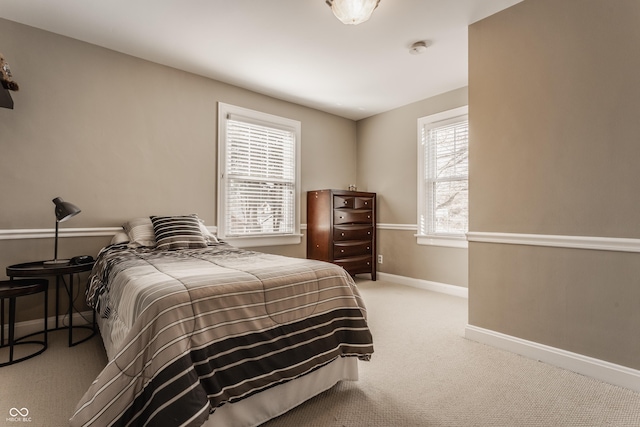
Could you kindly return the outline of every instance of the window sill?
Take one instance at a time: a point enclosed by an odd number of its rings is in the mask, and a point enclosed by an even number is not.
[[[255,236],[247,237],[220,237],[221,240],[228,243],[233,246],[241,248],[252,247],[277,246],[286,245],[301,244],[301,234],[293,234],[295,235],[271,236],[267,236],[259,237]]]
[[[463,248],[468,248],[468,242],[465,237],[434,236],[420,235],[415,235],[417,239],[417,245],[438,246],[442,247]]]

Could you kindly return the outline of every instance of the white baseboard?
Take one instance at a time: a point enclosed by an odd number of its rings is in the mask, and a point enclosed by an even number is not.
[[[377,275],[380,279],[408,286],[410,286],[426,290],[438,292],[460,297],[468,298],[468,288],[436,282],[402,276],[381,272],[377,272]]]
[[[640,392],[640,371],[634,369],[549,346],[500,333],[468,324],[465,330],[465,338],[475,341],[518,354],[528,358],[540,361],[618,386]]]
[[[15,323],[15,337],[18,338],[33,333],[43,331],[43,318]],[[91,311],[86,311],[79,313],[74,313],[73,318],[73,325],[75,326],[86,325],[91,323],[93,315]],[[58,315],[58,326],[68,325],[68,314]],[[49,330],[55,329],[55,316],[51,317],[48,317],[47,325]],[[8,339],[8,325],[5,323],[4,328],[5,339]]]
[[[465,338],[485,344],[543,362],[634,391],[640,392],[640,370],[634,369],[575,353],[478,327],[471,325],[467,325],[465,331]],[[379,272],[377,274],[380,279],[400,284],[461,297],[468,298],[468,288]]]

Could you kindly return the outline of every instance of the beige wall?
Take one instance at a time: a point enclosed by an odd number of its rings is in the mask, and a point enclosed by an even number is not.
[[[470,64],[469,89],[470,139],[470,231],[477,232],[639,238],[640,195],[638,191],[640,147],[637,137],[640,133],[640,87],[638,83],[640,27],[640,2],[621,0],[528,0],[469,27]],[[469,243],[469,324],[638,369],[640,365],[640,339],[640,255],[633,253],[479,243]]]
[[[466,87],[446,93],[359,121],[357,125],[357,185],[360,190],[378,192],[378,222],[391,226],[386,229],[382,227],[378,232],[378,253],[383,255],[384,263],[378,266],[379,271],[392,274],[441,283],[466,287],[468,282],[467,249],[460,249],[418,245],[415,239],[417,219],[417,124],[418,118],[466,105],[468,100]],[[413,226],[413,230],[393,229],[396,225]]]
[[[210,226],[216,224],[217,101],[224,102],[298,120],[302,122],[302,223],[306,222],[305,191],[321,188],[345,188],[356,179],[356,125],[353,121],[265,96],[239,88],[9,21],[0,19],[0,47],[12,68],[13,77],[20,85],[20,91],[13,93],[15,110],[0,108],[0,187],[1,191],[0,230],[33,229],[54,229],[53,198],[58,195],[82,208],[81,214],[62,224],[60,228],[118,227],[128,218],[158,214],[198,213]],[[0,240],[0,276],[4,276],[6,266],[16,263],[53,258],[53,240],[46,239]],[[109,238],[61,238],[60,255],[65,258],[85,253],[95,255]],[[305,241],[295,246],[260,249],[302,257],[306,255]]]

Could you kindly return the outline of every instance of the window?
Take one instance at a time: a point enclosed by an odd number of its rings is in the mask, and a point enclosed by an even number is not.
[[[236,246],[258,246],[300,243],[299,206],[299,166],[301,122],[226,104],[219,103],[219,127],[218,144],[219,166],[218,195],[218,235]]]
[[[418,189],[418,244],[426,244],[460,247],[467,247],[466,236],[468,229],[468,150],[469,146],[468,117],[468,107],[466,106],[418,119],[418,142],[419,146],[418,167],[419,176]]]

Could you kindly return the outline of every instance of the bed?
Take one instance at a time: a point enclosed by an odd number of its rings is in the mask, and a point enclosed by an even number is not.
[[[139,218],[125,223],[123,232],[98,254],[87,288],[87,303],[97,311],[98,323],[109,361],[80,401],[70,421],[71,426],[147,425],[152,426],[257,426],[344,380],[357,380],[357,362],[369,360],[373,352],[372,337],[367,325],[365,307],[353,279],[340,267],[320,261],[292,258],[239,249],[217,240],[195,215],[184,216]]]

